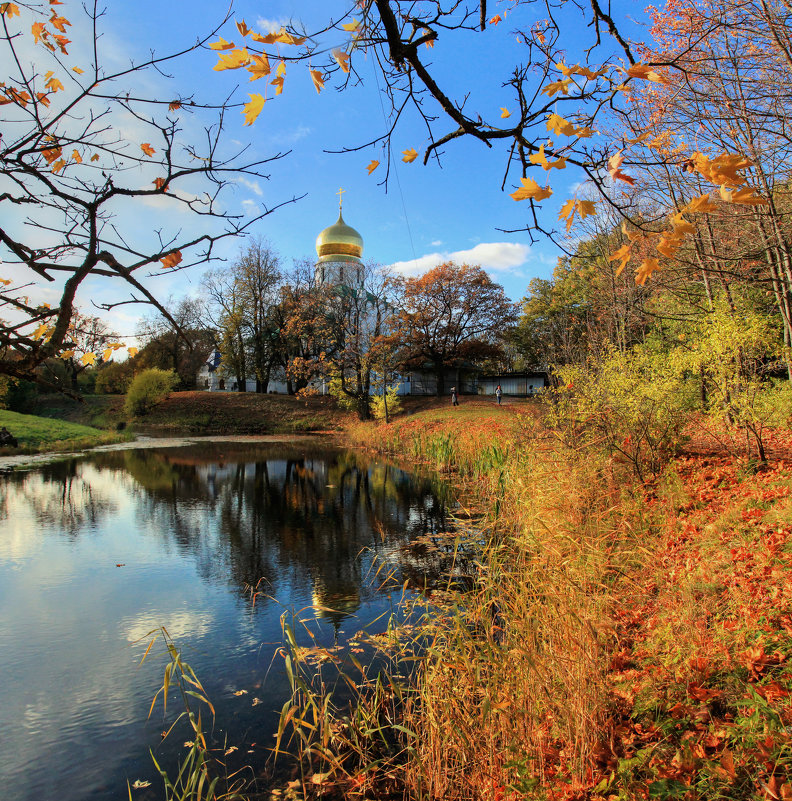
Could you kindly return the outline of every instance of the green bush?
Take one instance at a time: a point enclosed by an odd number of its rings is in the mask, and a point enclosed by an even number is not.
[[[586,366],[561,367],[557,372],[562,384],[560,388],[546,395],[549,417],[557,431],[563,434],[571,447],[594,445],[603,447],[611,454],[617,454],[630,463],[640,479],[658,475],[683,441],[683,433],[695,404],[695,386],[685,380],[682,373],[665,354],[652,353],[649,349],[638,347],[627,353],[611,349],[599,361]]]
[[[144,416],[160,401],[170,393],[179,381],[178,376],[172,371],[167,371],[156,368],[151,368],[138,373],[132,381],[126,394],[124,409],[128,416]]]

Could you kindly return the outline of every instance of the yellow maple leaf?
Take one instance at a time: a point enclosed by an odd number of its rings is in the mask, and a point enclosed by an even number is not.
[[[252,55],[250,64],[246,67],[247,71],[251,74],[250,81],[257,80],[271,73],[271,69],[268,57],[266,53],[263,53],[259,55]]]
[[[641,64],[635,64],[626,71],[628,75],[635,78],[639,78],[663,84],[671,84],[670,80],[665,76],[657,72],[651,67]]]
[[[161,258],[160,260],[164,268],[169,269],[176,267],[182,260],[182,255],[180,250],[176,250]]]
[[[283,90],[284,82],[284,76],[280,76],[273,79],[270,83],[270,85],[274,85],[276,88],[276,96],[281,94]]]
[[[217,42],[210,43],[208,48],[218,51],[232,50],[236,45],[232,42],[228,42],[222,37],[220,37]]]
[[[669,218],[674,231],[674,233],[678,235],[691,234],[695,233],[695,226],[691,223],[683,218],[683,212],[681,211]]]
[[[607,258],[610,261],[620,260],[620,264],[615,274],[619,276],[625,268],[631,257],[631,245],[625,244]]]
[[[102,358],[102,362],[107,361],[112,357],[113,353],[113,349],[111,348],[107,348],[103,351]]]
[[[48,96],[41,92],[36,92],[36,96],[39,102],[46,107],[50,107],[51,103]]]
[[[237,28],[241,36],[245,37],[251,32],[244,21],[240,22],[235,22]]]
[[[229,53],[220,54],[220,59],[213,69],[215,71],[231,70],[240,68],[246,66],[250,61],[250,55],[246,49],[236,49]]]
[[[76,67],[72,67],[72,71],[78,74],[83,74],[84,72],[84,70],[79,67],[75,66]]]
[[[541,145],[537,153],[529,157],[529,161],[534,164],[542,166],[545,171],[549,171],[551,168],[562,169],[566,168],[566,159],[563,157],[559,157],[556,161],[550,162],[547,160],[544,149],[545,149],[545,145]]]
[[[4,15],[10,18],[14,16],[20,16],[19,8],[16,4],[9,2],[0,4],[0,15]]]
[[[361,24],[360,21],[352,19],[354,20],[349,23],[341,24],[343,29],[349,32],[357,31]]]
[[[542,188],[532,179],[524,177],[520,179],[523,186],[509,195],[513,200],[518,201],[527,199],[540,201],[550,197],[553,193],[549,186]]]
[[[168,108],[169,111],[173,111],[177,110],[181,108],[181,102],[179,101],[173,101],[169,103]]]
[[[144,154],[150,157],[154,155],[156,151],[149,143],[144,143],[140,145],[140,149],[144,152]]]
[[[380,162],[377,160],[372,160],[367,167],[368,175],[372,174],[375,169],[379,166]]]
[[[71,350],[66,350],[62,351],[59,355],[60,358],[65,359],[70,358],[74,356],[75,352],[72,348]]]
[[[728,202],[740,205],[747,205],[752,206],[767,205],[769,201],[761,197],[756,194],[756,189],[752,187],[744,187],[730,191],[724,187],[720,187],[720,193],[721,197]]]
[[[242,113],[245,117],[244,125],[251,125],[260,114],[266,101],[266,99],[260,94],[249,94],[250,100],[243,108]]]
[[[82,158],[78,151],[75,149],[72,154],[72,158],[75,163],[82,163]]]
[[[641,264],[636,272],[636,284],[640,285],[644,285],[653,272],[660,270],[660,266],[658,260],[653,258],[646,258]]]
[[[501,118],[507,118],[511,116],[511,112],[507,109],[505,107],[501,107]]]
[[[657,244],[656,248],[659,253],[667,258],[674,258],[676,255],[683,241],[683,236],[675,233],[670,233],[666,232],[662,236]]]
[[[11,284],[12,282],[12,280],[8,279],[0,279],[0,284],[7,286]]]
[[[83,365],[94,365],[98,356],[94,352],[89,352],[82,355],[80,360]]]
[[[571,78],[568,78],[563,80],[552,82],[542,89],[542,94],[546,94],[551,98],[560,92],[565,95],[569,95],[569,87],[573,82]]]
[[[309,69],[312,81],[316,90],[319,94],[324,86],[325,80],[321,72],[313,69]]]
[[[575,213],[582,220],[589,216],[596,214],[595,205],[597,201],[585,200],[579,200],[576,198],[572,198],[563,205],[558,216],[559,221],[565,218],[567,234],[569,232],[574,221]]]
[[[275,42],[292,45],[301,45],[306,41],[306,37],[297,37],[282,28],[275,38]]]
[[[48,88],[51,92],[55,92],[60,91],[64,89],[62,82],[56,78],[52,76],[45,84],[46,88]]]
[[[57,173],[66,166],[66,161],[63,159],[58,159],[52,166],[52,172]]]
[[[167,182],[165,178],[159,177],[152,181],[157,189],[167,189]]]
[[[348,73],[350,72],[349,61],[349,54],[341,50],[337,49],[332,51],[332,55],[335,60],[341,68],[343,72]]]
[[[403,151],[403,156],[402,160],[406,163],[410,163],[414,161],[418,157],[418,153],[416,149],[411,148]]]
[[[566,220],[566,230],[569,231],[573,222],[576,208],[576,202],[575,198],[571,198],[565,203],[564,203],[559,212],[558,216],[558,220]]]
[[[752,162],[739,154],[723,153],[712,159],[697,151],[691,158],[693,168],[713,183],[733,187],[742,186],[747,180],[745,176],[739,174],[739,171],[752,166]]]
[[[251,33],[251,39],[259,43],[266,44],[273,44],[276,40],[278,34],[274,32],[264,35],[257,33]]]
[[[710,197],[709,192],[693,199],[686,205],[684,210],[695,213],[696,212],[709,212],[717,210],[717,204],[713,203]]]
[[[91,157],[90,161],[93,162],[98,161],[100,157],[99,158],[99,154],[93,154]]]
[[[496,14],[496,15],[492,17],[489,21],[490,26],[491,25],[495,25],[499,24],[502,20],[502,18],[500,14]]]
[[[276,76],[285,76],[286,72],[286,66],[285,61],[281,60],[278,64],[276,68]]]
[[[546,129],[553,132],[556,135],[562,135],[571,136],[575,135],[575,127],[568,121],[556,113],[551,113],[546,120]]]
[[[50,328],[49,324],[45,322],[40,324],[33,333],[33,339],[38,340],[43,338],[47,333]]]
[[[129,358],[133,358],[138,352],[138,348],[134,347],[129,347],[128,346],[127,351]]]

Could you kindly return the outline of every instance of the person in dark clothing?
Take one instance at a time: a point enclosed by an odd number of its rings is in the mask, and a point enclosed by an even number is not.
[[[497,405],[501,405],[502,391],[501,385],[497,385],[495,392],[496,397],[497,401]]]

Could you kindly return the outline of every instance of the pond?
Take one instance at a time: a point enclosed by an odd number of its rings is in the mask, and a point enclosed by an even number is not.
[[[151,632],[164,626],[202,682],[217,711],[211,741],[235,750],[228,764],[250,764],[258,776],[268,775],[279,711],[290,694],[277,650],[282,644],[281,615],[299,612],[322,646],[341,645],[367,623],[382,631],[405,585],[421,586],[435,566],[427,553],[407,543],[440,535],[446,528],[446,490],[430,479],[320,443],[258,445],[209,442],[185,447],[137,449],[75,457],[0,476],[0,795],[10,801],[116,801],[127,798],[127,781],[152,784],[132,791],[135,801],[162,798],[162,785],[148,750],[170,767],[185,750],[185,734],[160,738],[175,717],[176,698],[170,700],[166,719],[160,702],[146,719],[166,665],[159,646],[140,664]],[[260,590],[254,602],[250,587]]]

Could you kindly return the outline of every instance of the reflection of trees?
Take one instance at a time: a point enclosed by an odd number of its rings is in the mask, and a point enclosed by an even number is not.
[[[136,496],[135,512],[141,529],[194,560],[204,576],[235,583],[241,590],[262,580],[261,590],[285,600],[293,587],[304,592],[309,582],[314,604],[338,611],[323,614],[336,622],[357,610],[362,600],[377,592],[383,577],[393,572],[393,586],[406,580],[422,585],[426,571],[435,566],[432,554],[402,547],[409,539],[434,537],[446,528],[445,506],[430,479],[412,476],[387,463],[370,463],[358,454],[325,447],[280,445],[248,447],[215,442],[193,447],[124,451],[94,455],[90,460],[59,462],[36,472],[10,478],[0,499],[7,516],[10,486],[37,488],[27,493],[38,520],[76,532],[85,523],[97,523],[102,512],[112,510],[111,493],[126,491]],[[381,560],[387,560],[389,567],[374,578]]]
[[[88,463],[79,459],[66,459],[43,466],[38,470],[6,474],[0,484],[0,520],[10,520],[14,515],[27,514],[31,515],[37,526],[57,529],[71,538],[75,538],[87,528],[98,525],[103,517],[117,509],[117,503],[114,494],[115,481],[100,481],[96,473]]]

